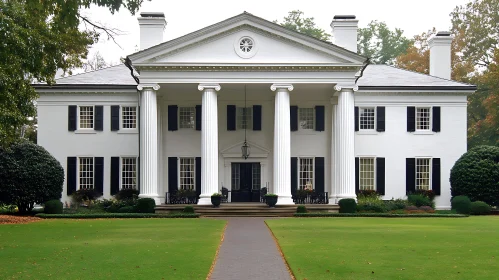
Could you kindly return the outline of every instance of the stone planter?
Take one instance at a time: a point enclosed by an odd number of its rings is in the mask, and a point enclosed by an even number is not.
[[[220,196],[211,196],[211,202],[214,207],[218,207],[220,206],[222,197]]]
[[[278,199],[278,196],[265,196],[265,200],[266,204],[270,207],[275,207],[276,204]]]

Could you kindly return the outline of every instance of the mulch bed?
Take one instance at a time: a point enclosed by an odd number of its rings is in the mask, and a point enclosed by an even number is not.
[[[23,224],[40,221],[43,219],[36,217],[24,216],[4,215],[0,215],[0,224]]]

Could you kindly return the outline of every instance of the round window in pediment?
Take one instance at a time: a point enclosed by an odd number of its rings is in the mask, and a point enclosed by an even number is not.
[[[252,49],[254,44],[252,39],[248,37],[245,37],[241,39],[239,45],[240,49],[243,53],[247,53],[251,52]]]
[[[251,37],[247,36],[245,36],[238,38],[234,43],[234,49],[238,56],[245,59],[253,57],[256,53],[258,49],[257,46],[255,39]]]

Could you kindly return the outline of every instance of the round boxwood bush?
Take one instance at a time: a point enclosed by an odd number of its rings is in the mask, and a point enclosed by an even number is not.
[[[0,146],[0,203],[17,206],[20,213],[25,213],[31,211],[35,204],[40,204],[53,199],[60,199],[63,188],[64,178],[64,170],[59,162],[48,152],[44,148],[33,143],[24,140],[17,142],[6,148]]]
[[[297,213],[307,213],[307,210],[305,206],[304,205],[301,205],[297,206],[296,214]]]
[[[195,213],[194,207],[192,206],[185,206],[183,210],[183,213]]]
[[[491,209],[491,207],[486,203],[482,201],[474,201],[476,202],[472,202],[470,207],[471,209],[471,210],[470,214],[475,215],[486,215],[490,213]]]
[[[466,196],[457,196],[451,199],[451,206],[452,210],[454,210],[459,214],[470,214],[471,208],[471,203],[470,199]]]
[[[63,212],[63,204],[61,201],[57,200],[50,200],[46,202],[45,201],[44,212],[44,213],[49,214],[62,214]]]
[[[135,211],[135,207],[131,206],[125,206],[120,208],[116,211],[119,213],[134,213]]]
[[[356,211],[357,205],[355,199],[349,198],[344,198],[346,199],[341,199],[338,203],[340,208],[339,211],[339,213],[355,213]]]
[[[137,200],[136,208],[136,212],[139,213],[155,213],[155,209],[156,203],[155,205],[155,200],[151,198],[141,198]]]
[[[489,146],[478,146],[470,150],[461,156],[456,162],[450,172],[450,180],[452,197],[464,195],[469,197],[473,201],[482,201],[493,206],[499,206],[499,147]]]

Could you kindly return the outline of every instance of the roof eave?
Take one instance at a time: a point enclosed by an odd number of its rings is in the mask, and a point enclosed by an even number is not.
[[[468,86],[359,86],[359,90],[368,91],[370,90],[375,91],[458,91],[473,92],[477,90],[477,87],[472,85]]]

